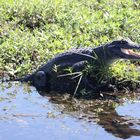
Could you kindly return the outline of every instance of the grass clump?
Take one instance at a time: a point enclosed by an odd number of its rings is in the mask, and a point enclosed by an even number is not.
[[[129,38],[135,42],[140,43],[140,11],[139,9],[140,5],[140,1],[120,0],[115,1],[109,0],[88,0],[90,1],[84,0],[79,1],[77,0],[69,0],[71,1],[63,0],[20,0],[16,1],[12,0],[0,0],[0,57],[0,71],[6,71],[14,76],[22,76],[33,71],[57,54],[75,46],[80,47],[96,46],[100,44],[103,44],[119,37]],[[140,79],[139,76],[139,72],[136,67],[139,67],[139,61],[136,65],[132,62],[128,61],[120,61],[112,66],[112,75],[121,81],[134,81],[131,83],[138,83]]]

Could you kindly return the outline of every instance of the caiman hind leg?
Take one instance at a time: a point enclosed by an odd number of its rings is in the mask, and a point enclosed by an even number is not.
[[[62,74],[58,75],[56,79],[52,82],[54,84],[51,84],[51,89],[55,90],[59,92],[65,92],[63,91],[70,93],[74,96],[79,94],[81,90],[85,89],[85,90],[89,89],[87,90],[93,90],[94,88],[94,86],[92,86],[87,77],[88,72],[83,72],[85,71],[88,64],[88,62],[84,60],[85,61],[80,61],[76,63],[75,63],[71,66],[67,64],[65,68],[65,65],[62,65],[58,68],[60,69]],[[65,71],[65,70],[69,69],[67,70],[71,69],[70,70],[69,72]],[[62,70],[64,70],[64,74],[63,72]]]
[[[35,73],[34,72],[33,78],[31,84],[36,87],[37,90],[42,91],[49,91],[50,89],[50,85],[49,81],[50,79],[48,74],[43,71],[39,71]]]

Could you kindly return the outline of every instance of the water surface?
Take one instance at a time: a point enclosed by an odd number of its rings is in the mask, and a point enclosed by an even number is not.
[[[73,99],[69,97],[69,95],[48,95],[44,97],[39,94],[34,87],[30,87],[24,84],[14,83],[5,84],[1,84],[0,89],[0,140],[39,140],[37,139],[46,140],[100,140],[120,140],[124,139],[133,140],[140,140],[140,110],[139,112],[140,105],[139,94],[118,95],[120,101],[108,100],[95,100]]]

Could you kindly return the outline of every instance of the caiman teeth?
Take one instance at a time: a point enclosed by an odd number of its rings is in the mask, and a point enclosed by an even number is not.
[[[129,55],[137,56],[140,57],[140,53],[136,52],[132,51],[134,50],[126,49],[122,49],[121,47],[121,51],[126,54]]]

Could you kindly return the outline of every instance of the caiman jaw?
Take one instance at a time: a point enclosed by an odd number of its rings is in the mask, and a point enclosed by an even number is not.
[[[125,54],[133,56],[140,57],[140,53],[136,52],[135,52],[131,49],[125,49],[121,48],[121,51]]]

